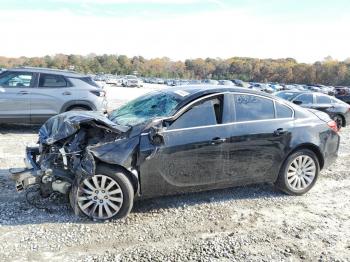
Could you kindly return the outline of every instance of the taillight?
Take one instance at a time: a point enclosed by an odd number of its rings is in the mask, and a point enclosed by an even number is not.
[[[327,123],[327,124],[330,128],[336,132],[338,132],[338,130],[337,123],[334,121],[332,120]]]
[[[95,90],[93,91],[89,91],[92,93],[97,96],[101,97],[105,97],[106,93],[105,91],[101,90]]]

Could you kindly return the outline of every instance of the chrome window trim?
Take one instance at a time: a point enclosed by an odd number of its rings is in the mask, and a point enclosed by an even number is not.
[[[202,126],[192,127],[182,128],[178,129],[166,130],[162,130],[158,132],[160,133],[167,133],[177,131],[183,131],[191,129],[200,129],[205,128],[218,127],[234,125],[239,124],[261,122],[273,121],[286,120],[291,120],[294,118],[276,118],[274,119],[269,119],[257,120],[247,121],[233,122],[221,124],[211,125]],[[143,133],[145,135],[149,133]]]
[[[191,102],[185,106],[176,113],[170,118],[174,119],[177,119],[179,117],[188,110],[188,108],[197,103],[208,98],[217,96],[222,95],[228,94],[229,93],[233,93],[231,92],[225,91],[227,92],[223,92],[211,94],[201,97]]]
[[[250,95],[259,97],[271,100],[273,102],[274,108],[274,114],[275,118],[268,119],[254,120],[244,121],[232,122],[224,123],[213,125],[200,126],[175,129],[168,130],[166,129],[159,132],[160,133],[165,133],[177,131],[182,131],[192,129],[196,129],[226,126],[245,123],[264,122],[268,121],[289,120],[294,120],[295,118],[295,112],[293,108],[287,104],[282,101],[278,101],[278,100],[273,98],[267,97],[263,95],[246,93],[240,92],[233,92],[225,91],[227,92],[222,92],[208,95],[200,98],[191,102],[187,105],[178,111],[172,118],[178,118],[182,114],[188,110],[188,108],[197,103],[208,98],[213,97],[220,95],[230,94],[234,95],[238,94],[239,95]],[[278,103],[287,107],[292,111],[292,116],[287,118],[277,118],[277,113],[275,103]]]

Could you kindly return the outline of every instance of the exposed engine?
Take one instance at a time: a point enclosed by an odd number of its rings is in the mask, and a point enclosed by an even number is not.
[[[105,163],[112,164],[134,166],[136,161],[135,154],[139,141],[139,136],[130,136],[132,128],[127,126],[121,126],[111,121],[106,117],[95,112],[67,112],[51,118],[39,129],[39,142],[37,146],[26,148],[26,158],[25,160],[27,168],[18,170],[14,169],[10,170],[12,174],[12,178],[16,183],[17,192],[26,190],[27,201],[35,205],[28,197],[28,193],[36,192],[40,193],[41,197],[48,197],[54,193],[68,194],[73,188],[77,188],[87,177],[95,175],[96,166],[100,161]]]
[[[47,145],[41,144],[40,149],[40,154],[39,163],[41,170],[45,171],[50,169],[53,170],[58,170],[70,173],[76,176],[93,175],[95,171],[95,160],[92,154],[87,150],[89,147],[115,141],[121,136],[105,129],[93,128],[90,126],[81,126],[80,130],[75,134],[65,139],[57,141],[57,142],[51,145]]]

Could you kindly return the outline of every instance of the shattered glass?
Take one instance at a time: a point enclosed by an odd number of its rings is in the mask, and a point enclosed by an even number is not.
[[[109,118],[112,122],[120,125],[133,126],[147,121],[154,118],[161,117],[167,117],[173,115],[175,108],[182,101],[169,93],[165,93],[158,91],[152,92],[136,99],[119,108],[112,112]]]

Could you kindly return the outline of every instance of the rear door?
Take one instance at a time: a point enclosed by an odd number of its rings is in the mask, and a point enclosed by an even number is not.
[[[227,154],[224,159],[224,170],[222,174],[221,180],[229,182],[235,182],[235,184],[255,183],[268,181],[272,181],[276,176],[283,159],[288,149],[291,138],[291,133],[294,125],[293,114],[293,110],[284,104],[262,96],[247,94],[233,94],[230,100],[233,106],[234,123],[231,136],[228,143],[224,145],[223,151]]]
[[[59,114],[62,107],[67,101],[69,101],[72,94],[70,84],[62,75],[49,74],[45,74],[41,73],[39,77],[38,86],[33,89],[31,96],[31,102],[30,106],[31,112],[31,119],[32,123],[38,123],[42,122],[46,120],[50,117],[54,115]]]
[[[24,72],[17,72],[12,71],[1,74],[0,81],[0,121],[4,123],[19,123],[30,124],[30,98],[35,80],[36,75],[34,73]]]

